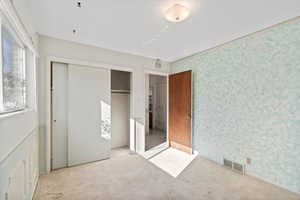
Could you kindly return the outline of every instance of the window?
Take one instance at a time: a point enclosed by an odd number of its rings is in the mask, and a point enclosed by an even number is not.
[[[1,40],[2,60],[2,64],[0,67],[1,71],[0,78],[0,114],[21,110],[26,107],[26,95],[25,58],[25,49],[16,36],[7,26],[1,25]]]

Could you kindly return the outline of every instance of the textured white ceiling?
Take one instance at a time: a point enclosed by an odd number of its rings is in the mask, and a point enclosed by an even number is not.
[[[62,39],[69,40],[118,51],[155,58],[160,58],[166,61],[172,61],[212,47],[217,45],[297,16],[300,14],[300,0],[184,0],[87,0],[83,0],[83,8],[76,8],[76,0],[30,0],[35,25],[39,33],[45,35]],[[171,23],[164,20],[163,11],[175,3],[181,2],[191,9],[191,15],[189,19],[181,23]],[[78,31],[75,35],[71,32],[74,28]]]

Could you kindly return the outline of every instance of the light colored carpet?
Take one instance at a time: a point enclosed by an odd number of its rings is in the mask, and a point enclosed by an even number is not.
[[[223,167],[205,159],[198,157],[175,179],[142,157],[137,155],[123,154],[121,156],[117,156],[110,159],[75,167],[58,170],[51,173],[40,178],[34,200],[139,200],[169,200],[173,199],[184,200],[283,200],[300,200],[300,196],[251,177],[237,174]]]

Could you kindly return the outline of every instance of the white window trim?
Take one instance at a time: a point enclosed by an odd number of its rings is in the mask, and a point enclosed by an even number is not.
[[[0,0],[0,25],[2,26],[3,22],[5,23],[4,25],[16,36],[17,42],[21,44],[24,48],[26,52],[25,53],[25,62],[26,66],[25,70],[25,75],[27,80],[26,97],[26,108],[10,112],[0,113],[0,120],[11,117],[17,115],[22,114],[33,111],[37,111],[37,103],[36,99],[37,95],[36,90],[36,58],[39,56],[37,50],[34,46],[30,37],[27,33],[24,27],[20,21],[10,0]],[[0,80],[2,80],[2,48],[0,48]],[[0,81],[0,97],[1,105],[3,105],[3,98],[2,81]],[[30,59],[30,64],[27,55],[27,51],[30,51],[32,54],[32,59]],[[28,72],[35,73],[28,77]],[[2,21],[4,17],[7,22]],[[0,39],[1,37],[1,30],[0,32]],[[0,44],[1,46],[1,41]]]
[[[33,108],[25,108],[25,109],[17,111],[6,113],[0,114],[0,122],[6,120],[10,118],[12,118],[18,115],[23,115],[23,114],[35,111]]]
[[[11,0],[0,0],[0,5],[1,15],[5,16],[7,19],[9,23],[15,31],[24,45],[31,50],[34,54],[34,55],[38,57],[38,53],[32,42],[31,38],[30,37],[27,33],[19,19],[16,13],[15,12],[14,8],[10,1]]]
[[[2,31],[3,27],[11,34],[16,43],[22,48],[23,59],[22,61],[23,69],[21,70],[24,70],[23,75],[26,82],[25,90],[23,98],[24,103],[25,103],[24,107],[2,112],[0,112],[0,116],[18,112],[23,111],[28,108],[27,99],[28,101],[27,94],[28,90],[28,86],[27,81],[28,83],[27,76],[28,68],[30,67],[27,62],[27,52],[28,50],[14,29],[7,18],[1,14],[0,23],[0,65],[1,63],[0,70],[0,107],[2,111],[3,109],[3,103],[4,99],[3,94],[3,66],[2,47]]]

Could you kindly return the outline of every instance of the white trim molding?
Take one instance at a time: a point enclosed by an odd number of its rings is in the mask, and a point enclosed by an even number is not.
[[[22,41],[35,55],[36,56],[38,56],[38,52],[36,48],[35,48],[30,36],[29,37],[28,33],[20,20],[10,0],[0,0],[0,9],[3,15],[5,15],[5,16],[9,22],[13,27]]]

